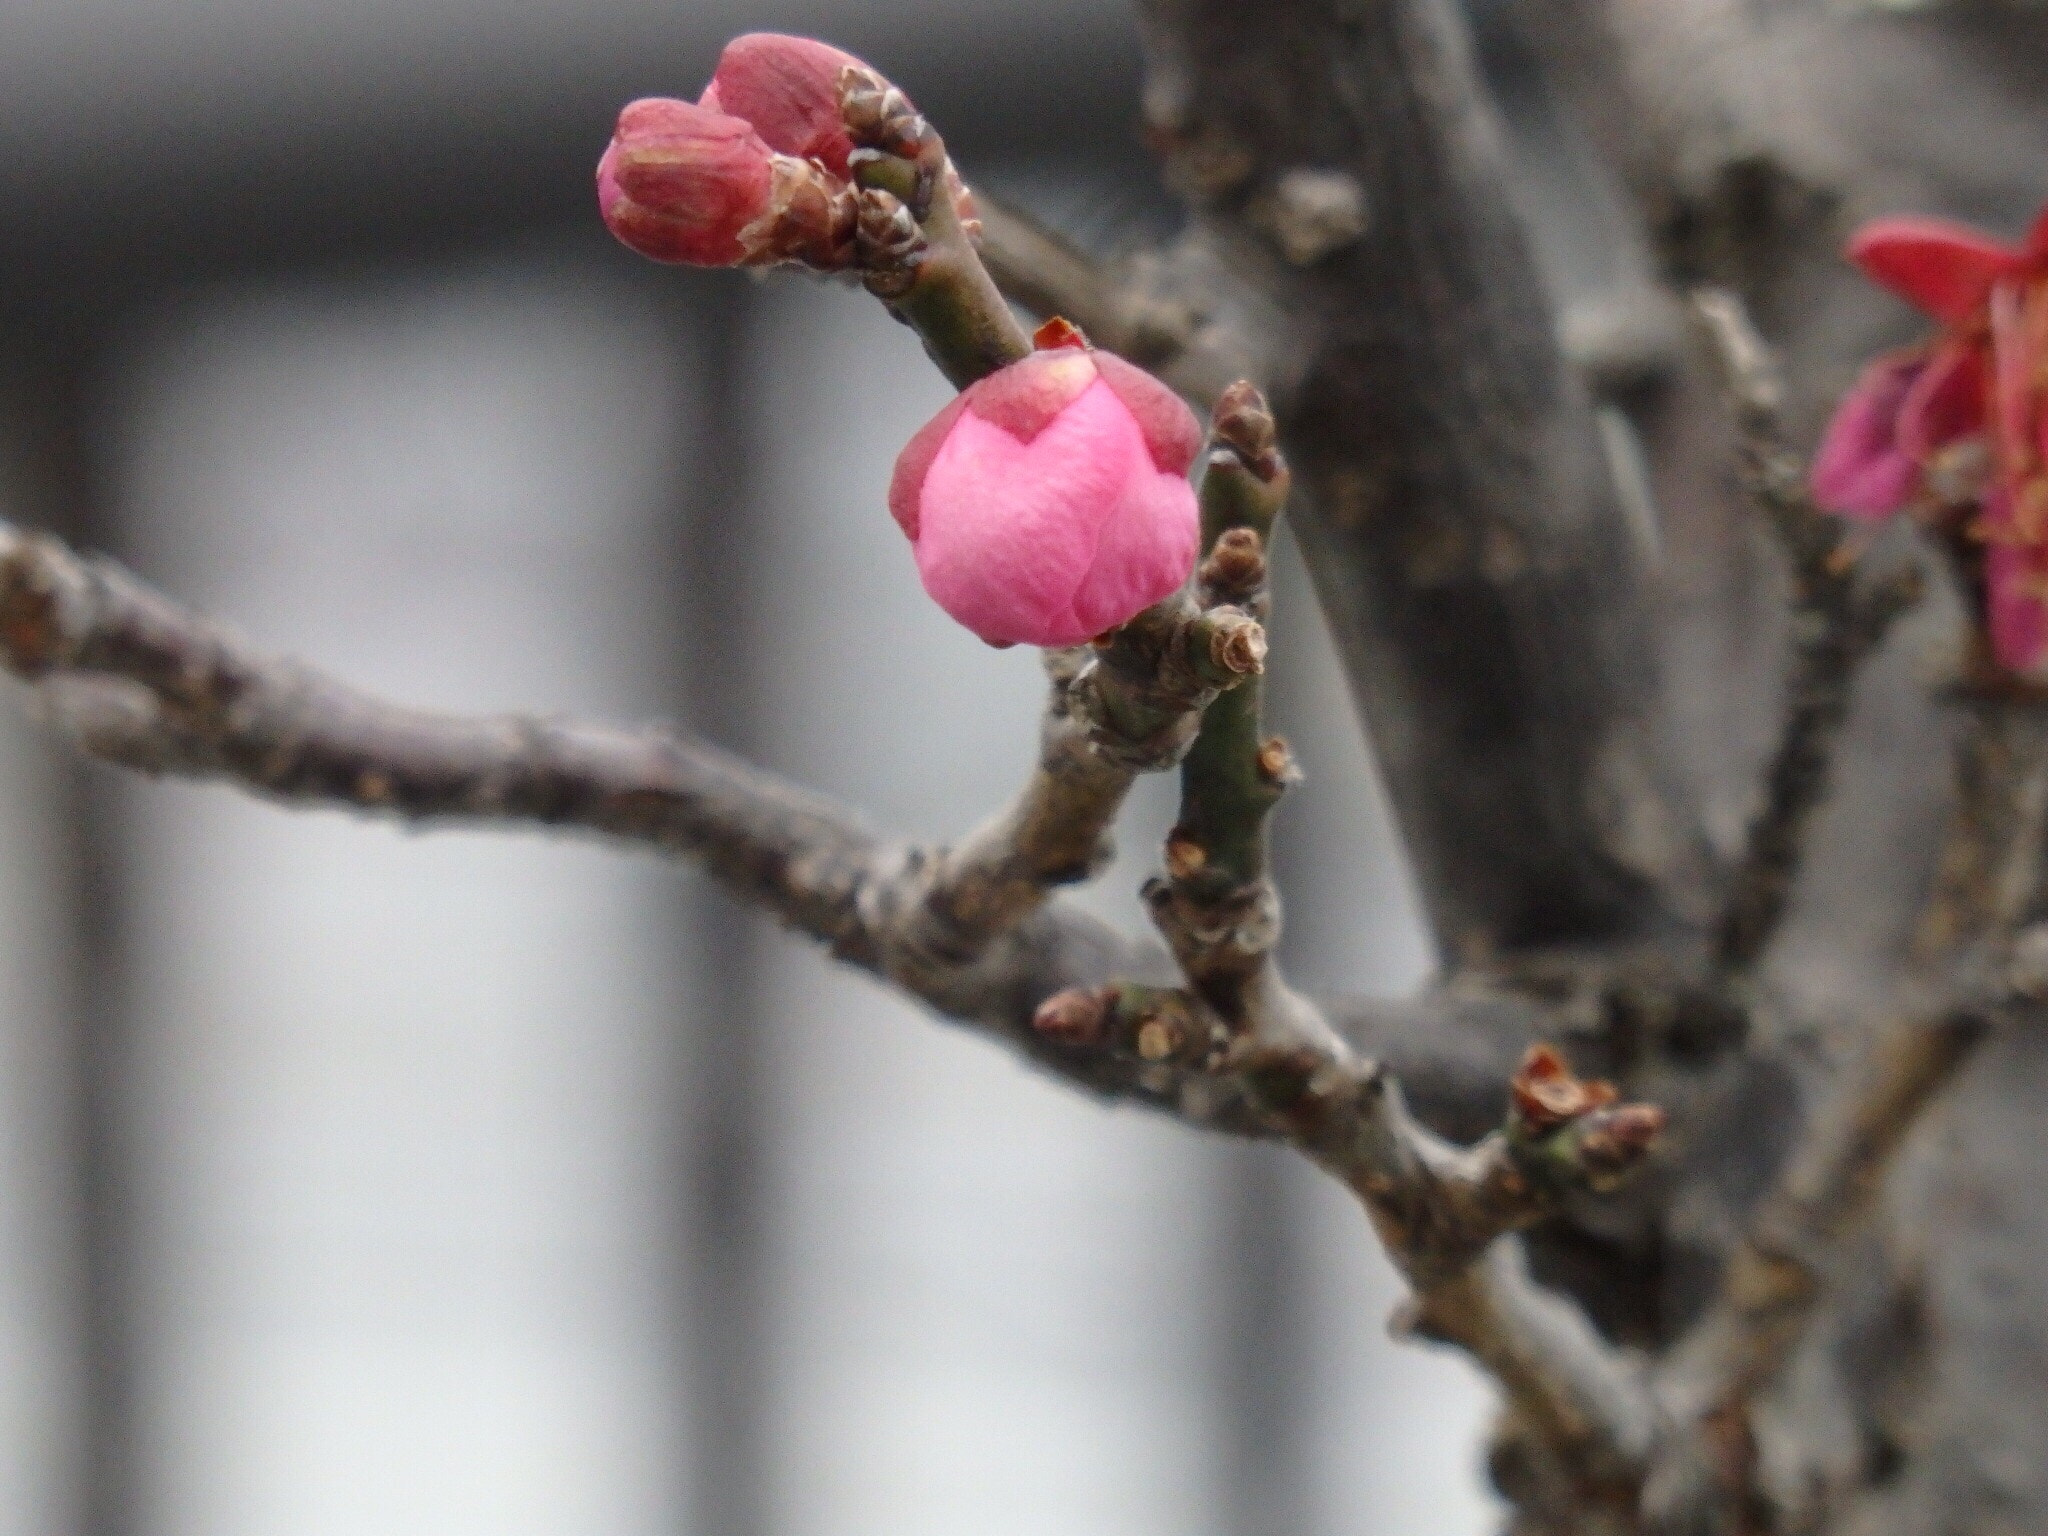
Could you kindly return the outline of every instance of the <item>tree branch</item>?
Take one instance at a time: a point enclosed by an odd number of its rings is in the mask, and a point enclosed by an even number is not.
[[[1147,885],[1147,902],[1185,977],[1184,989],[1126,981],[1055,995],[1037,1013],[1039,1032],[1075,1054],[1197,1074],[1354,1190],[1415,1294],[1404,1316],[1411,1329],[1462,1347],[1496,1376],[1552,1463],[1570,1466],[1574,1479],[1607,1481],[1636,1465],[1649,1444],[1647,1399],[1639,1382],[1567,1299],[1539,1293],[1512,1252],[1494,1252],[1498,1239],[1554,1213],[1570,1190],[1608,1187],[1639,1163],[1663,1125],[1662,1113],[1645,1105],[1617,1105],[1611,1085],[1578,1082],[1547,1047],[1529,1050],[1512,1080],[1508,1124],[1462,1150],[1417,1123],[1386,1066],[1358,1056],[1317,1007],[1287,986],[1274,960],[1282,907],[1268,869],[1265,823],[1293,774],[1284,743],[1264,739],[1256,679],[1211,703],[1182,768],[1182,810],[1166,845],[1166,876]],[[1290,484],[1263,398],[1240,382],[1220,398],[1202,496],[1205,555],[1199,578],[1206,601],[1239,603],[1261,617],[1268,605],[1264,551]]]
[[[1662,929],[1701,870],[1691,812],[1674,796],[1650,726],[1657,690],[1648,591],[1583,392],[1563,362],[1527,240],[1513,213],[1497,124],[1475,75],[1463,24],[1449,0],[1402,0],[1363,8],[1316,0],[1248,7],[1219,0],[1151,0],[1142,7],[1148,50],[1147,124],[1197,215],[1192,234],[1168,257],[1166,279],[1204,297],[1205,324],[1249,356],[1252,377],[1270,379],[1283,438],[1303,489],[1297,528],[1376,746],[1434,926],[1455,954]]]
[[[1753,1213],[1743,1240],[1731,1255],[1714,1304],[1658,1368],[1656,1392],[1672,1428],[1646,1493],[1646,1507],[1660,1528],[1715,1529],[1712,1512],[1731,1510],[1751,1495],[1748,1478],[1754,1460],[1750,1408],[1788,1366],[1821,1304],[1833,1261],[1868,1218],[1906,1136],[2004,1014],[2024,1006],[2009,998],[1901,1016],[1884,1029],[1840,1093],[1810,1127],[1769,1193]]]
[[[1744,972],[1760,958],[1781,923],[1803,858],[1811,820],[1826,794],[1858,671],[1899,618],[1920,598],[1924,580],[1918,567],[1908,565],[1864,584],[1844,522],[1819,510],[1806,489],[1804,461],[1790,451],[1782,419],[1784,391],[1775,358],[1753,325],[1740,298],[1726,289],[1700,288],[1693,303],[1716,355],[1738,427],[1739,467],[1745,494],[1772,529],[1787,557],[1793,589],[1792,656],[1787,670],[1785,720],[1765,777],[1765,794],[1728,887],[1717,936],[1716,959],[1724,973]]]
[[[1085,1091],[1137,1101],[1231,1135],[1271,1136],[1242,1103],[1203,1088],[1183,1099],[1179,1077],[1054,1051],[1030,1026],[1035,1009],[1052,993],[1116,976],[1164,975],[1164,954],[1130,941],[1065,901],[1046,901],[969,960],[950,960],[902,942],[944,851],[880,838],[850,812],[683,733],[625,731],[525,716],[476,717],[413,709],[374,697],[291,660],[270,655],[103,561],[82,558],[59,541],[0,524],[0,664],[29,683],[47,721],[87,755],[148,774],[220,781],[288,805],[339,808],[413,823],[530,826],[597,835],[619,844],[694,859],[734,895],[826,945],[837,958],[892,981],[933,1009],[1008,1042]],[[1345,1028],[1415,1073],[1433,1113],[1454,1129],[1480,1113],[1541,1021],[1515,1002],[1439,993],[1405,1002],[1350,1002],[1341,1012]]]
[[[979,254],[1003,295],[1043,319],[1062,317],[1080,327],[1094,343],[1152,371],[1205,410],[1231,382],[1248,376],[1263,383],[1263,352],[1243,345],[1234,332],[1211,323],[1203,308],[1146,280],[1158,265],[1158,253],[1146,251],[1120,262],[1101,262],[1021,210],[977,192],[982,228]]]

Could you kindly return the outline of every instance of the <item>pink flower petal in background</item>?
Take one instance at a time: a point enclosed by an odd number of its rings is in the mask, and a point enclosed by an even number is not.
[[[1983,345],[1973,341],[1944,340],[1936,343],[1899,405],[1895,434],[1899,449],[1923,465],[1957,442],[1984,434],[1987,426],[1988,362]]]
[[[2027,254],[1963,225],[1939,219],[1906,216],[1874,220],[1858,229],[1848,245],[1848,256],[1874,280],[1949,325],[1965,322],[1985,304],[1994,283],[2023,269]]]
[[[1994,542],[1986,551],[1986,592],[1989,630],[1994,657],[2003,669],[2022,675],[2032,672],[2048,653],[2048,607],[2040,596],[2048,576],[2041,569],[2034,551],[2010,543]]]
[[[1926,354],[1916,352],[1883,357],[1868,366],[1837,407],[1810,467],[1809,484],[1816,501],[1828,511],[1864,520],[1879,520],[1896,512],[1909,502],[1921,484],[1921,464],[1898,443],[1900,411],[1927,364]]]

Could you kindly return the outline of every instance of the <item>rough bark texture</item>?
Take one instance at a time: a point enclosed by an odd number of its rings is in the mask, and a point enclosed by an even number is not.
[[[1561,361],[1529,241],[1506,194],[1511,171],[1458,14],[1449,3],[1234,5],[1221,0],[1160,0],[1142,8],[1151,47],[1146,118],[1197,221],[1163,278],[1239,333],[1270,386],[1304,491],[1297,525],[1342,648],[1441,940],[1459,955],[1655,932],[1692,893],[1692,829],[1668,790],[1650,724],[1655,694],[1647,571],[1606,475],[1587,394]],[[1329,207],[1349,197],[1358,215],[1347,225]]]

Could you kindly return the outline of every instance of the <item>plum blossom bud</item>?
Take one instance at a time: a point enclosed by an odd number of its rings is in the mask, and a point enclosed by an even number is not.
[[[748,256],[747,234],[768,213],[776,179],[771,151],[752,127],[738,119],[686,102],[655,98],[635,101],[622,111],[617,131],[598,168],[599,199],[605,222],[623,243],[654,260],[712,266],[738,264]]]
[[[755,32],[738,37],[727,45],[699,104],[747,121],[772,151],[816,164],[838,182],[851,181],[850,158],[857,146],[848,128],[844,106],[843,73],[850,68],[873,82],[880,93],[914,115],[915,109],[902,94],[855,56],[812,38]],[[942,177],[957,216],[972,236],[979,235],[979,213],[972,194],[948,160]]]
[[[1185,475],[1200,445],[1200,427],[1180,398],[1141,369],[1048,330],[1055,343],[978,381],[915,435],[898,458],[890,491],[890,510],[912,543],[924,588],[947,613],[990,644],[1072,645],[1112,629],[1175,591],[1192,572],[1199,538],[1196,500]]]
[[[770,33],[753,33],[736,38],[727,45],[699,104],[748,122],[770,149],[791,156],[814,160],[838,179],[848,179],[848,159],[854,147],[843,119],[839,87],[840,72],[847,67],[865,68],[855,57],[814,39]]]
[[[608,226],[623,243],[656,260],[718,266],[800,262],[828,272],[845,266],[854,256],[855,204],[852,189],[810,161],[775,152],[746,121],[702,105],[658,98],[635,101],[626,108],[597,172],[600,205]]]

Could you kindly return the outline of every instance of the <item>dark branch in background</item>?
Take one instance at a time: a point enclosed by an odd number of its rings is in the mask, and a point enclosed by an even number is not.
[[[1829,789],[1834,758],[1859,668],[1922,593],[1923,577],[1917,566],[1907,566],[1868,582],[1859,580],[1859,563],[1842,521],[1819,510],[1806,487],[1804,461],[1790,450],[1782,418],[1784,391],[1775,360],[1737,296],[1724,289],[1701,289],[1693,302],[1719,363],[1738,429],[1738,465],[1745,494],[1770,526],[1786,555],[1792,587],[1792,656],[1787,672],[1784,726],[1765,776],[1764,797],[1729,885],[1716,942],[1716,960],[1725,971],[1740,972],[1759,960],[1783,917],[1804,853],[1811,820]]]
[[[1655,932],[1696,893],[1700,867],[1692,813],[1672,796],[1649,728],[1657,697],[1648,595],[1624,513],[1610,485],[1590,406],[1560,355],[1549,308],[1513,206],[1492,110],[1475,76],[1462,21],[1449,0],[1396,0],[1363,8],[1327,0],[1252,7],[1220,0],[1153,0],[1141,8],[1148,50],[1147,125],[1197,216],[1189,237],[1163,259],[1153,291],[1198,297],[1206,323],[1267,379],[1302,489],[1297,528],[1377,749],[1437,934],[1457,953]]]

